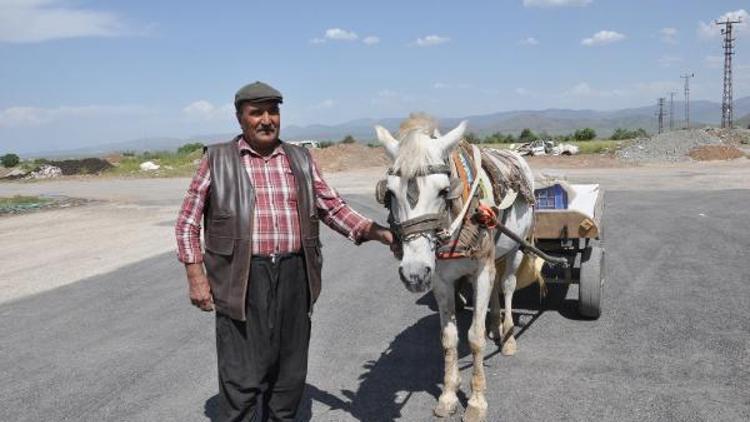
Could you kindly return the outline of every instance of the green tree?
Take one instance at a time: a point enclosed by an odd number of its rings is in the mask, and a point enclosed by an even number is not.
[[[482,139],[474,133],[473,132],[469,132],[464,135],[464,140],[472,144],[480,144],[482,143]]]
[[[204,148],[204,144],[199,142],[195,143],[188,143],[183,145],[178,148],[177,153],[181,155],[186,155],[191,153],[194,151]]]
[[[350,135],[346,135],[345,138],[340,141],[340,143],[345,144],[351,144],[356,143],[356,139],[352,136]]]
[[[20,160],[19,156],[15,154],[11,153],[8,153],[0,157],[0,162],[5,168],[14,167],[19,164]]]
[[[538,139],[537,135],[532,132],[529,128],[524,128],[519,136],[518,141],[521,142],[531,142],[537,139]]]
[[[596,132],[592,129],[587,127],[587,128],[576,130],[573,135],[574,138],[579,141],[585,141],[592,140],[596,138]]]
[[[617,128],[614,132],[610,138],[610,140],[619,140],[632,139],[640,137],[647,137],[648,135],[643,128],[639,128],[635,130],[629,130],[622,128]]]

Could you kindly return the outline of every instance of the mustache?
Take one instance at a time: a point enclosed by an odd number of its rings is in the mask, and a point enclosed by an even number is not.
[[[273,124],[263,124],[259,125],[257,130],[261,132],[271,132],[276,130],[276,126]]]

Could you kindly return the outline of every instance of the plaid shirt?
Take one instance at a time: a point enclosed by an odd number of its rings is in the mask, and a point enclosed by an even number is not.
[[[274,253],[292,252],[301,251],[300,225],[297,209],[297,196],[295,180],[286,155],[280,145],[269,155],[264,157],[252,149],[242,137],[237,144],[251,183],[255,190],[255,199],[252,241],[252,255],[270,255]],[[201,263],[203,257],[200,245],[200,233],[203,210],[210,191],[211,181],[208,161],[204,155],[186,194],[175,228],[178,250],[178,259],[184,263]],[[314,161],[312,167],[315,202],[321,220],[334,230],[346,236],[353,241],[359,241],[372,222],[351,209],[335,190],[329,187],[322,177]]]

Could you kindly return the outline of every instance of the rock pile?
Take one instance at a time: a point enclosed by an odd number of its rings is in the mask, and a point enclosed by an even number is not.
[[[25,177],[28,179],[46,179],[58,177],[62,175],[63,173],[59,167],[47,164],[43,164],[36,170],[30,173]]]
[[[689,152],[697,147],[708,145],[715,145],[722,144],[722,139],[710,130],[696,129],[668,132],[656,135],[649,138],[638,138],[616,152],[617,157],[623,160],[643,162],[656,161],[669,161],[673,162],[690,160]]]

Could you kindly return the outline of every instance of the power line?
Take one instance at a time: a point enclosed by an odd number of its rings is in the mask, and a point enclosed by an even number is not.
[[[658,110],[656,114],[658,119],[658,133],[663,133],[664,129],[664,122],[665,112],[664,108],[665,104],[665,99],[664,97],[660,97],[657,101]]]
[[[690,129],[690,105],[689,94],[690,90],[689,85],[689,80],[694,77],[694,72],[689,74],[681,75],[681,78],[685,79],[684,87],[685,107],[685,113],[686,129]]]
[[[674,98],[675,92],[669,92],[670,97],[669,106],[669,127],[670,131],[674,131]]]
[[[735,39],[732,34],[733,30],[733,24],[737,23],[741,23],[741,18],[736,20],[728,20],[720,22],[716,21],[715,25],[724,25],[720,32],[724,35],[723,45],[724,51],[724,80],[722,104],[722,128],[732,128],[733,122],[733,98],[732,75],[732,59]]]

